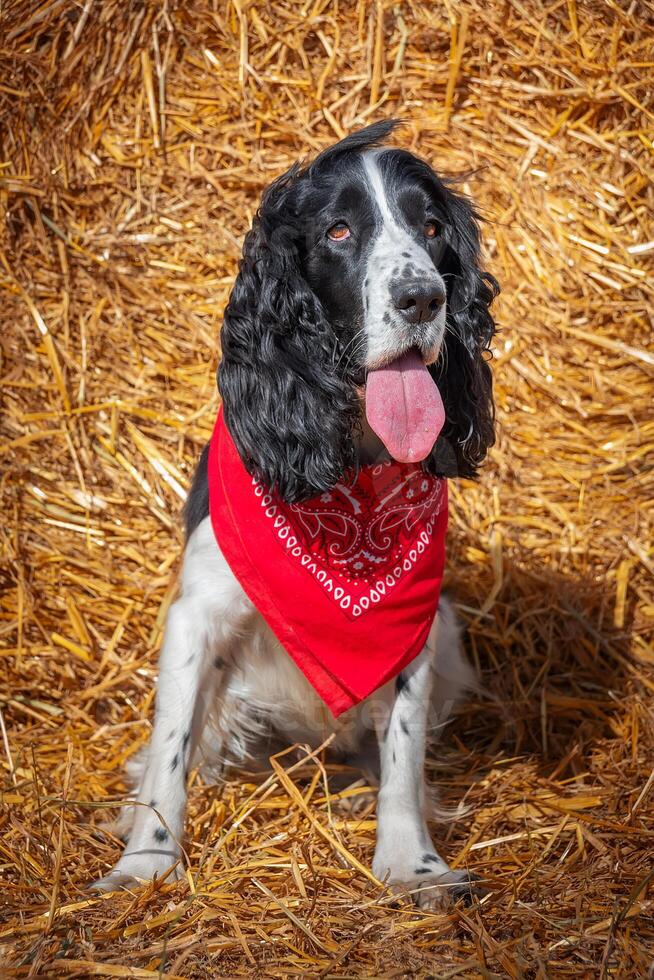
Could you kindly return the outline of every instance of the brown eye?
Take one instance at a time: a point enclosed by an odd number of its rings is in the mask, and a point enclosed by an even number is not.
[[[427,238],[433,238],[437,235],[438,231],[438,226],[436,222],[430,220],[425,223],[424,229],[424,233]]]
[[[350,237],[350,228],[343,222],[338,222],[329,229],[327,233],[328,238],[335,242],[340,242],[345,240]]]

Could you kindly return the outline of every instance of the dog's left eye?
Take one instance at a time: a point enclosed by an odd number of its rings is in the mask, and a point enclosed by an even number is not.
[[[424,229],[424,233],[427,238],[433,238],[437,236],[438,230],[438,226],[436,222],[432,220],[425,222]]]
[[[343,222],[338,222],[327,231],[327,235],[329,239],[335,242],[340,242],[345,240],[350,237],[350,228]]]

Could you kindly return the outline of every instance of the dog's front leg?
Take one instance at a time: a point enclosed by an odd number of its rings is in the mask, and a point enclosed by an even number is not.
[[[226,676],[227,660],[216,654],[215,644],[210,644],[211,621],[204,604],[192,595],[177,600],[170,609],[160,659],[154,726],[133,811],[133,821],[124,853],[112,871],[94,885],[98,888],[107,889],[123,886],[135,880],[149,879],[161,874],[180,858],[187,796],[186,784],[189,764],[202,731],[209,699],[216,696]],[[181,864],[175,869],[175,877],[181,877]]]
[[[469,879],[465,872],[452,871],[434,848],[425,818],[424,761],[433,672],[432,668],[436,630],[432,630],[428,643],[419,656],[391,683],[385,686],[377,695],[376,725],[380,751],[381,777],[377,808],[377,841],[373,864],[373,873],[397,892],[410,892],[414,901],[422,907],[437,907],[451,898],[469,893]]]

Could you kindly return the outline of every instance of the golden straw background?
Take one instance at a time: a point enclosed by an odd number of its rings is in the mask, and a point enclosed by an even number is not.
[[[0,7],[0,112],[2,467],[0,670],[0,974],[4,977],[644,977],[654,958],[652,887],[654,843],[654,618],[652,344],[654,7],[615,0],[472,0],[464,2],[175,0],[11,0]],[[487,265],[502,283],[494,366],[500,435],[479,483],[453,482],[449,573],[484,692],[463,705],[428,764],[448,808],[463,800],[468,810],[457,822],[433,825],[437,846],[452,863],[485,877],[490,891],[481,902],[430,915],[393,901],[369,874],[375,830],[374,789],[320,754],[291,769],[298,755],[283,755],[264,776],[233,774],[219,791],[191,776],[188,883],[158,883],[132,894],[94,895],[85,888],[117,859],[120,843],[105,826],[125,792],[124,763],[149,737],[162,626],[174,591],[182,544],[180,513],[192,470],[215,416],[219,327],[245,233],[265,184],[290,165],[363,124],[388,116],[407,120],[397,140],[459,179],[484,212]]]

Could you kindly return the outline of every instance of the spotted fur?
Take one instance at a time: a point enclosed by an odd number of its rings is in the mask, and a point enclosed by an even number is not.
[[[487,353],[494,328],[489,309],[497,284],[479,265],[479,229],[473,207],[413,154],[380,146],[394,124],[381,122],[343,140],[305,167],[294,167],[267,190],[246,241],[240,271],[225,314],[219,380],[227,424],[246,468],[289,502],[332,487],[349,465],[383,458],[383,448],[362,417],[359,394],[368,370],[414,348],[418,351],[441,389],[447,416],[444,435],[423,465],[429,472],[473,476],[493,439],[493,404]],[[443,597],[424,649],[402,673],[354,709],[334,719],[250,602],[218,547],[208,515],[207,454],[203,452],[186,508],[187,538],[179,595],[168,613],[161,660],[151,743],[133,763],[134,802],[121,817],[126,846],[112,871],[96,885],[106,889],[167,874],[181,877],[188,770],[197,764],[212,775],[270,752],[276,742],[317,745],[333,734],[335,750],[343,754],[366,753],[371,737],[378,744],[380,780],[373,873],[395,890],[411,892],[419,905],[430,906],[471,891],[467,874],[451,870],[435,849],[427,826],[428,806],[423,773],[426,738],[442,727],[460,690],[473,680],[463,658],[453,609]],[[328,230],[346,221],[351,234],[341,242],[330,240]],[[421,288],[413,314],[400,298]],[[429,222],[438,224],[438,234],[428,239],[425,230]]]

